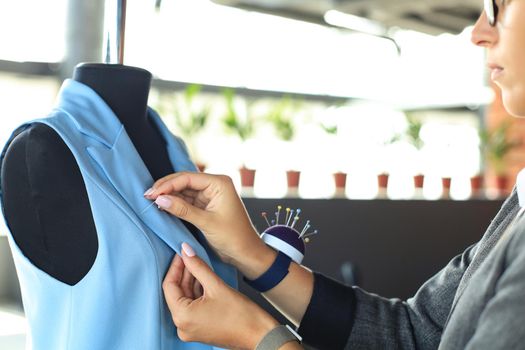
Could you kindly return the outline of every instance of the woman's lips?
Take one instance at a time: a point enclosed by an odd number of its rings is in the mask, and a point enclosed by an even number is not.
[[[491,80],[495,81],[496,80],[500,77],[502,76],[504,70],[502,67],[495,64],[489,64],[488,66],[491,71]]]

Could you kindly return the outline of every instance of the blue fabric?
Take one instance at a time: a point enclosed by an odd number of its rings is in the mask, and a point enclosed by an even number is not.
[[[55,279],[36,267],[23,255],[10,233],[8,237],[20,282],[25,312],[30,326],[29,337],[34,349],[75,349],[217,349],[214,347],[197,343],[184,343],[178,337],[162,293],[162,281],[175,252],[180,253],[182,242],[188,242],[202,259],[230,286],[237,289],[237,274],[234,268],[221,262],[206,243],[202,233],[197,241],[180,220],[158,209],[155,204],[143,197],[144,192],[154,181],[119,120],[103,100],[89,87],[73,80],[66,80],[59,93],[56,107],[48,117],[26,123],[44,123],[53,128],[63,139],[75,157],[84,180],[97,231],[99,247],[96,259],[88,274],[76,285],[70,286]],[[170,160],[176,172],[196,170],[182,141],[170,133],[155,111],[149,109],[148,115],[157,126],[166,142]]]

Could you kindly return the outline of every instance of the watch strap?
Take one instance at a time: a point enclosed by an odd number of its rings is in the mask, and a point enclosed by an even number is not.
[[[282,345],[291,341],[297,341],[300,343],[302,339],[290,326],[286,325],[279,325],[267,333],[256,346],[254,350],[278,350]]]
[[[285,278],[289,271],[289,267],[292,259],[285,254],[279,251],[277,256],[275,260],[268,270],[255,280],[250,280],[244,277],[243,276],[243,280],[250,286],[260,292],[263,293],[273,288],[278,284]]]

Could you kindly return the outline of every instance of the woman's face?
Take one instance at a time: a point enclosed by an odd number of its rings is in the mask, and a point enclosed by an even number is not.
[[[472,41],[475,45],[486,47],[488,65],[491,72],[491,78],[501,89],[504,106],[511,115],[525,117],[525,0],[496,0],[499,11],[495,27],[491,27],[484,11],[475,25],[472,35]]]

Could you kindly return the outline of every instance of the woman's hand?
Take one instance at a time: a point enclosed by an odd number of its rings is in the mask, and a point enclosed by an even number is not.
[[[228,286],[197,256],[189,245],[184,243],[182,247],[182,257],[176,255],[165,277],[163,284],[163,291],[180,339],[184,341],[196,341],[227,348],[242,349],[254,349],[258,342],[272,329],[279,323],[258,306],[243,295]],[[193,284],[188,275],[194,276],[203,288],[191,288]]]
[[[276,258],[277,252],[265,244],[255,230],[238,195],[230,178],[226,176],[222,176],[199,173],[186,173],[182,172],[167,176],[157,181],[152,188],[145,193],[146,198],[153,200],[164,210],[182,219],[189,221],[201,230],[210,244],[224,261],[233,265],[247,278],[253,280],[262,275],[272,264]],[[263,295],[296,325],[300,324],[313,292],[313,273],[299,265],[292,263],[287,277],[278,285]],[[183,285],[187,285],[186,290],[191,290],[191,279],[188,275]],[[287,348],[294,345],[288,343]],[[198,275],[194,274],[202,283]]]
[[[254,279],[264,272],[272,263],[277,253],[263,243],[252,224],[244,206],[230,178],[226,176],[200,173],[182,172],[169,175],[159,180],[145,193],[145,197],[155,201],[158,206],[168,212],[197,226],[205,235],[208,241],[224,262],[234,265],[248,278]]]

